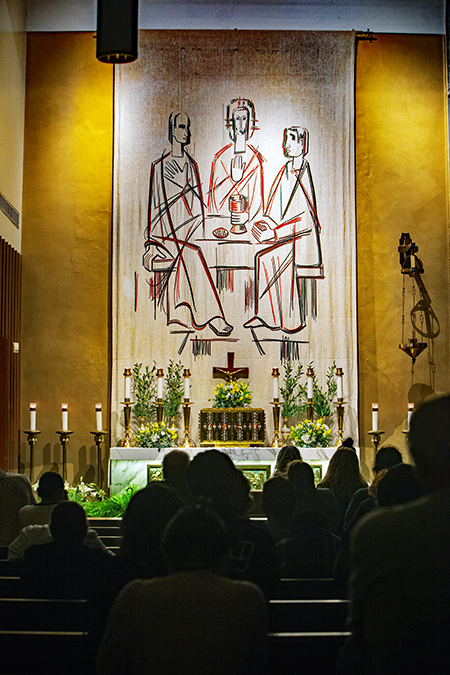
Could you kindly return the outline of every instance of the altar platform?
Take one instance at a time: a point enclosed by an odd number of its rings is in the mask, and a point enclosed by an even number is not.
[[[109,468],[109,479],[110,495],[116,494],[129,485],[135,485],[139,488],[145,487],[149,480],[159,480],[162,476],[162,462],[164,455],[174,449],[183,449],[193,457],[198,453],[209,449],[204,447],[186,448],[167,448],[159,450],[155,448],[128,447],[111,447],[110,451]],[[220,447],[215,448],[229,455],[237,467],[246,472],[251,480],[253,489],[262,489],[257,484],[261,484],[270,477],[274,469],[276,458],[280,448],[264,447]],[[336,449],[334,446],[324,448],[299,448],[303,459],[313,467],[317,481],[325,474],[330,459]]]

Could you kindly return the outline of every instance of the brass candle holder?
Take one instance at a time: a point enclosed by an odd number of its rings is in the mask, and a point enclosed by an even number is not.
[[[281,405],[278,398],[271,402],[271,404],[273,407],[273,419],[274,433],[273,440],[270,447],[274,447],[277,448],[281,447],[280,434],[280,411]]]
[[[344,407],[346,404],[342,398],[338,398],[336,403],[337,413],[338,437],[336,445],[337,446],[341,445],[343,440],[343,434],[344,412]]]
[[[125,398],[123,402],[119,403],[124,406],[124,419],[125,433],[124,437],[120,443],[118,447],[132,447],[131,424],[131,406],[134,405],[129,398]]]
[[[63,480],[65,483],[66,477],[67,453],[67,447],[71,434],[75,432],[66,430],[55,431],[60,437],[60,441],[62,449],[62,474]]]
[[[190,407],[192,404],[191,400],[185,398],[183,404],[184,431],[184,439],[179,447],[186,448],[195,447],[195,443],[190,438]]]
[[[101,464],[101,449],[103,437],[107,435],[107,431],[100,431],[97,430],[89,432],[94,435],[94,438],[97,449],[97,485],[100,489],[102,487]]]
[[[372,442],[374,449],[375,455],[378,451],[378,448],[380,443],[381,437],[385,432],[376,430],[372,430],[367,432],[368,434],[372,436]]]
[[[33,457],[34,453],[34,447],[37,441],[37,436],[42,432],[38,430],[27,430],[23,432],[27,435],[27,441],[29,446],[30,452],[30,481],[33,485],[33,475],[34,461]]]
[[[163,420],[163,410],[164,404],[163,399],[158,398],[156,402],[157,410],[156,409],[157,415],[157,421],[159,425]]]

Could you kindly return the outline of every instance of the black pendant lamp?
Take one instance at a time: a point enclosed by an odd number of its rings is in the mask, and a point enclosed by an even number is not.
[[[138,27],[138,0],[97,0],[97,25],[96,56],[98,60],[105,63],[120,64],[132,62],[137,59]]]

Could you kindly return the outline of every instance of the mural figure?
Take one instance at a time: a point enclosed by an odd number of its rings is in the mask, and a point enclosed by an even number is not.
[[[258,150],[248,142],[256,128],[256,120],[254,106],[250,100],[243,98],[234,98],[227,107],[226,122],[229,132],[231,142],[219,150],[215,155],[212,162],[208,198],[208,210],[211,215],[217,215],[229,218],[233,235],[247,232],[246,222],[253,220],[258,213],[263,212],[264,204],[263,163],[264,159]]]
[[[270,244],[255,255],[254,278],[255,282],[254,301],[255,315],[243,325],[249,328],[264,327],[289,333],[298,332],[306,326],[306,280],[311,279],[312,300],[315,305],[316,279],[323,278],[323,268],[320,235],[321,228],[317,213],[316,199],[312,175],[309,163],[305,158],[309,148],[309,131],[302,127],[292,127],[284,129],[283,150],[288,160],[278,173],[270,189],[263,220],[253,223],[252,233],[258,241]]]
[[[190,119],[185,113],[171,114],[169,118],[169,132],[170,150],[164,150],[162,156],[151,164],[148,225],[145,232],[145,251],[143,257],[143,265],[149,271],[154,273],[154,297],[167,316],[167,324],[178,324],[201,331],[208,325],[216,335],[229,335],[234,328],[226,321],[219,297],[201,248],[193,242],[198,229],[204,227],[204,206],[198,165],[185,149],[190,142]]]

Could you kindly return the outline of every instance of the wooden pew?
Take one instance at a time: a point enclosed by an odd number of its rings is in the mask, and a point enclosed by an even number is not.
[[[291,675],[296,674],[333,675],[336,670],[336,662],[338,653],[344,642],[351,633],[344,631],[336,631],[332,632],[287,632],[269,633],[268,638],[268,675]]]
[[[348,600],[333,599],[300,600],[270,600],[268,608],[269,612],[269,624],[271,632],[287,632],[291,631],[298,632],[329,632],[344,631],[346,627],[346,621],[348,606]]]
[[[281,579],[277,586],[270,596],[274,599],[345,599],[340,586],[331,578],[323,579]]]

